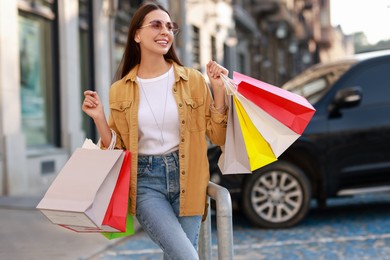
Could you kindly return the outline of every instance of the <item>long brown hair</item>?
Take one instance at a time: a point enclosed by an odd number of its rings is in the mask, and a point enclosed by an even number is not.
[[[169,12],[165,8],[159,4],[152,2],[143,3],[135,13],[131,20],[128,32],[126,47],[117,71],[115,75],[114,80],[118,80],[122,78],[127,75],[130,70],[140,63],[141,57],[141,50],[139,44],[134,40],[136,32],[142,25],[145,17],[147,14],[155,10],[161,10],[165,12],[170,16]],[[164,56],[165,60],[170,59],[174,61],[180,65],[182,64],[176,54],[173,43],[168,52]]]

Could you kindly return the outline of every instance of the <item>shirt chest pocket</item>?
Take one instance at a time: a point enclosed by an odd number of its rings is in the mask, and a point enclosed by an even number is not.
[[[110,104],[111,113],[113,121],[114,121],[117,128],[120,133],[123,134],[129,133],[129,128],[128,119],[130,119],[131,103],[132,105],[131,101],[122,101],[118,102],[115,102]]]
[[[205,129],[206,122],[205,121],[205,115],[204,100],[201,96],[200,98],[191,98],[185,99],[185,101],[187,109],[187,126],[190,131],[204,131]]]

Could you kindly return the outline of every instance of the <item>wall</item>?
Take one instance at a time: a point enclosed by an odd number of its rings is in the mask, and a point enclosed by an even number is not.
[[[61,106],[57,117],[61,117],[60,129],[61,147],[48,146],[36,147],[27,147],[21,123],[21,110],[19,48],[19,30],[18,25],[19,9],[25,2],[14,0],[8,0],[0,2],[0,127],[0,195],[18,196],[23,195],[43,195],[51,182],[62,167],[73,150],[81,145],[85,137],[84,133],[81,128],[81,97],[79,68],[78,7],[78,0],[60,0],[58,4],[59,8],[58,17],[59,57],[58,61],[60,70],[56,72],[59,76],[59,85],[53,85],[59,92]]]

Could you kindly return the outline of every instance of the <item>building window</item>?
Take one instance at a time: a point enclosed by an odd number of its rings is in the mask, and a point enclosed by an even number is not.
[[[193,46],[192,51],[192,55],[193,59],[192,62],[192,66],[196,69],[200,70],[201,69],[200,52],[200,31],[198,27],[194,26],[192,26],[192,44]]]
[[[22,129],[26,137],[27,146],[40,146],[44,145],[59,146],[59,140],[58,125],[59,119],[57,114],[59,107],[56,96],[58,90],[58,86],[56,74],[57,73],[54,60],[56,53],[54,43],[54,21],[55,15],[53,11],[54,7],[54,1],[40,1],[20,1],[19,8],[19,31],[20,73],[22,117]]]
[[[80,61],[80,70],[81,96],[81,100],[85,99],[84,98],[83,91],[90,90],[95,90],[94,69],[94,56],[93,35],[92,24],[93,20],[92,13],[92,0],[79,0],[79,39],[80,49],[79,53]],[[96,142],[96,133],[94,123],[91,117],[90,117],[85,113],[81,111],[82,115],[82,128],[88,138],[90,138]]]
[[[246,70],[246,62],[244,53],[238,53],[238,68],[244,73],[249,73]]]
[[[217,61],[217,53],[216,38],[213,36],[211,36],[211,56],[212,60]]]
[[[115,19],[115,47],[114,45],[115,50],[114,52],[116,65],[118,66],[122,59],[123,54],[127,40],[128,29],[131,19],[137,8],[141,5],[143,1],[137,0],[133,0],[129,1],[129,0],[123,1],[125,0],[119,0],[118,4],[118,8]]]

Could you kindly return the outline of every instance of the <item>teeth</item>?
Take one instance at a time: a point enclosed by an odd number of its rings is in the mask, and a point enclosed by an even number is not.
[[[165,41],[157,41],[157,43],[162,44],[167,44],[169,42]]]

